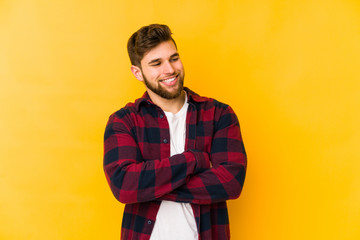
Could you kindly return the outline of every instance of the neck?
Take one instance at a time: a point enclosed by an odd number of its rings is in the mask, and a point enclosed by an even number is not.
[[[180,95],[176,98],[172,99],[166,99],[161,97],[150,90],[148,88],[148,91],[147,91],[153,103],[160,107],[163,111],[170,112],[175,114],[176,113],[183,107],[185,100],[185,91],[182,91]]]

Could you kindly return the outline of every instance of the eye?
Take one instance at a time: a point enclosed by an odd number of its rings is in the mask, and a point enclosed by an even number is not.
[[[151,66],[158,66],[162,63],[158,62],[154,62],[156,63],[151,64]]]
[[[180,59],[179,58],[179,57],[175,57],[173,58],[169,61],[174,62]]]

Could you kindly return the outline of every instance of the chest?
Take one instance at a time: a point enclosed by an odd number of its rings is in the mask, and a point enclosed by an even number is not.
[[[137,142],[140,153],[145,161],[164,158],[171,156],[171,139],[177,136],[182,135],[184,139],[184,151],[189,149],[210,152],[213,137],[215,129],[214,113],[211,111],[199,111],[190,106],[188,107],[184,121],[172,121],[173,119],[168,118],[164,112],[160,109],[146,109],[147,111],[143,110],[143,112],[134,118],[134,126],[132,130]]]

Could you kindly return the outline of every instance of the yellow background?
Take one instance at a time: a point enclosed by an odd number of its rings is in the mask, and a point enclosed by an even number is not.
[[[232,239],[360,239],[360,130],[359,126],[360,118],[360,3],[356,0],[302,0],[296,1],[268,0],[168,1],[160,0],[92,1],[0,0],[0,239],[119,239],[123,206],[111,194],[102,169],[103,134],[108,115],[144,93],[144,87],[131,74],[126,48],[127,38],[140,27],[152,23],[166,23],[172,28],[186,71],[185,84],[200,94],[213,97],[231,105],[239,117],[248,158],[248,170],[244,188],[240,199],[229,202]]]

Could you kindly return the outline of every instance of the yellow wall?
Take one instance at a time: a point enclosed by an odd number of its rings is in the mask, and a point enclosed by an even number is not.
[[[126,42],[131,33],[144,25],[156,22],[169,24],[173,31],[186,69],[186,85],[204,95],[214,97],[233,106],[240,120],[249,163],[245,186],[240,199],[229,202],[232,239],[329,239],[360,239],[360,155],[359,151],[360,121],[360,3],[356,0],[308,0],[294,1],[270,0],[166,1],[162,0],[122,1],[89,1],[1,0],[0,8],[0,239],[119,239],[123,205],[115,201],[108,187],[102,169],[102,141],[104,128],[109,114],[141,95],[145,88],[130,74],[130,66],[126,51]]]

